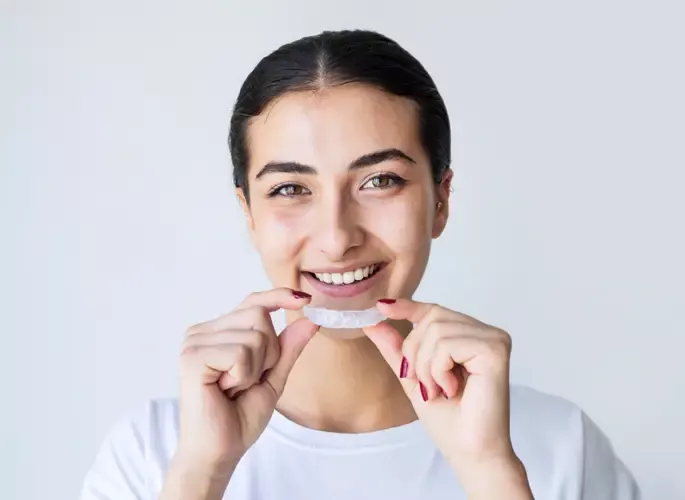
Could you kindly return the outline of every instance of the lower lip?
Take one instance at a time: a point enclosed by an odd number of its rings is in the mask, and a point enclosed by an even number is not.
[[[384,273],[387,266],[383,266],[380,270],[370,277],[361,281],[343,285],[335,285],[322,282],[316,279],[315,277],[308,273],[303,273],[306,278],[313,288],[319,292],[331,297],[342,298],[349,298],[360,294],[368,290],[373,287],[381,274]]]

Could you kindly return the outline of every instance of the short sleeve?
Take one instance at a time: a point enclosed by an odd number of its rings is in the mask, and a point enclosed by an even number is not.
[[[641,492],[632,474],[621,460],[617,457],[609,439],[589,417],[583,413],[582,417],[583,431],[583,467],[582,500],[642,500]]]
[[[147,500],[145,480],[145,448],[144,437],[145,433],[142,427],[144,420],[133,415],[120,421],[110,432],[104,440],[91,467],[85,477],[81,493],[80,500]]]

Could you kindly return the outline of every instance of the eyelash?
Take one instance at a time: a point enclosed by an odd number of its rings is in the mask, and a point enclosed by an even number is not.
[[[278,185],[271,189],[266,195],[270,198],[278,197],[293,198],[300,196],[305,196],[311,194],[309,190],[300,184],[290,183],[283,183],[285,184]],[[393,183],[392,185],[381,187],[374,188],[382,190],[398,186],[404,186],[407,181],[403,178],[395,174],[386,173],[382,173],[376,175],[365,181],[362,187],[376,179],[387,180]],[[286,188],[300,188],[308,192],[305,194],[289,194],[291,195],[281,194],[281,191]]]

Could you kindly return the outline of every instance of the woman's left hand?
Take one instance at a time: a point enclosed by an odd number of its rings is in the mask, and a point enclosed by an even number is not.
[[[487,325],[473,318],[439,306],[405,299],[380,301],[377,308],[391,320],[409,320],[415,326],[406,339],[387,322],[363,329],[398,376],[419,417],[437,446],[458,475],[470,498],[496,498],[500,490],[506,498],[532,498],[523,466],[512,449],[509,426],[509,376],[511,341],[509,334],[501,329]]]

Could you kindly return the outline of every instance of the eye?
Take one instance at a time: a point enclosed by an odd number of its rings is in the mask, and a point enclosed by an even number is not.
[[[401,186],[406,184],[406,180],[394,174],[380,174],[371,178],[362,185],[362,189],[386,189],[397,186]]]
[[[298,184],[288,183],[279,185],[271,189],[268,193],[268,197],[294,197],[311,194],[309,190],[303,186]]]

